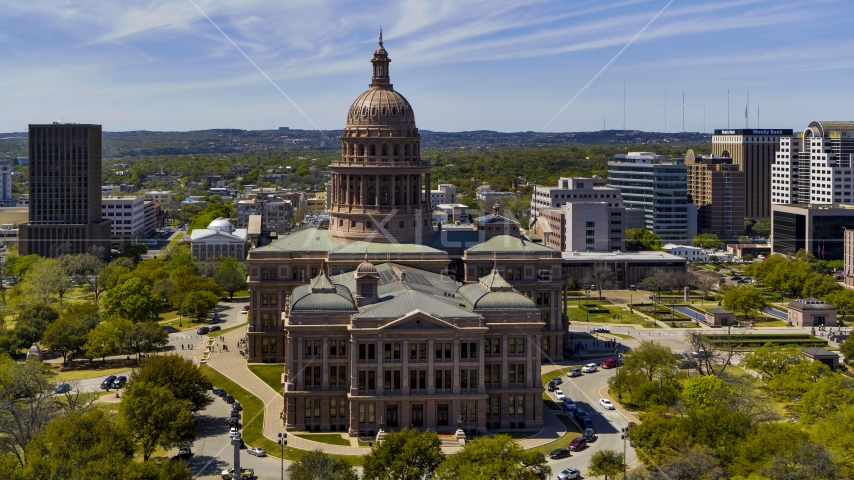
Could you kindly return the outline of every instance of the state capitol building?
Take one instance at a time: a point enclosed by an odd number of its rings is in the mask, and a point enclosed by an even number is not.
[[[354,436],[410,427],[452,432],[460,421],[464,431],[484,434],[493,429],[535,429],[543,426],[540,372],[541,361],[562,361],[565,327],[561,312],[562,277],[560,252],[522,237],[518,223],[500,215],[496,207],[492,214],[474,219],[470,230],[433,228],[429,201],[421,193],[431,189],[431,162],[420,157],[420,138],[411,104],[390,84],[388,55],[381,40],[372,60],[373,72],[370,88],[358,97],[348,111],[340,158],[332,163],[330,222],[328,229],[310,228],[297,231],[249,252],[250,324],[248,330],[248,362],[283,363],[284,421],[288,430],[345,431]]]

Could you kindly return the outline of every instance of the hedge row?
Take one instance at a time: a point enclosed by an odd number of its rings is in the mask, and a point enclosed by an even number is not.
[[[806,347],[822,347],[827,346],[827,342],[822,340],[780,340],[778,341],[771,342],[774,345],[783,346]],[[735,347],[749,347],[753,348],[762,346],[769,342],[765,341],[757,341],[753,342],[749,341],[739,341],[735,342],[732,342]],[[712,345],[725,345],[729,343],[725,341],[711,341]]]
[[[820,339],[809,334],[731,334],[727,335],[723,334],[707,334],[702,337],[713,342],[717,338],[726,338],[727,341],[738,341],[742,340],[753,341],[776,341],[805,339],[808,340],[820,340]]]
[[[589,313],[594,314],[609,314],[612,312],[609,310],[600,308],[596,305],[587,306],[586,304],[582,304],[578,306],[583,310]]]

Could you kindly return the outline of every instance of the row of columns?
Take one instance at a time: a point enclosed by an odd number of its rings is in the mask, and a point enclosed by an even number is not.
[[[381,186],[379,180],[380,175],[333,174],[332,203],[341,205],[360,206],[369,206],[368,189],[369,191],[369,177],[375,177],[375,189],[373,202],[370,206],[381,206]],[[397,207],[398,203],[395,198],[398,177],[404,177],[401,190],[401,201],[398,205],[414,205],[420,209],[424,204],[429,202],[429,187],[431,183],[431,173],[423,174],[389,175],[388,198],[384,206]],[[422,199],[422,193],[427,185],[427,199]],[[351,188],[351,181],[359,184],[359,188]],[[415,202],[410,200],[415,192]],[[416,185],[413,192],[413,182]],[[417,182],[412,181],[417,177]]]

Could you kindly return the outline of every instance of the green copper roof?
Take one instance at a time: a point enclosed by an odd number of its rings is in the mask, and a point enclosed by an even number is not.
[[[443,251],[424,245],[409,243],[402,243],[398,244],[365,242],[361,241],[341,246],[333,252],[337,254],[379,254],[390,253],[394,254],[405,253],[414,253],[443,254]]]
[[[290,312],[356,312],[357,310],[350,290],[341,285],[334,285],[334,293],[313,293],[311,285],[302,285],[294,290],[291,297],[290,308]]]
[[[448,301],[413,290],[410,290],[399,294],[391,299],[372,305],[364,307],[360,313],[355,314],[353,318],[398,318],[415,310],[419,310],[439,318],[476,318],[480,315],[455,305]]]
[[[278,239],[270,244],[253,250],[258,252],[277,251],[322,251],[329,252],[342,246],[344,243],[332,237],[326,229],[312,228],[308,228],[287,235]]]
[[[508,235],[498,235],[482,243],[471,247],[466,251],[475,253],[492,252],[555,252],[555,250],[545,246],[530,241],[524,238],[518,238]]]
[[[333,283],[329,277],[322,273],[312,280],[311,285],[311,289],[312,293],[335,293],[335,287]]]
[[[491,310],[537,310],[536,304],[529,298],[514,290],[504,291],[489,291],[484,285],[477,283],[462,286],[457,293],[466,300],[474,311]]]
[[[499,274],[497,270],[493,269],[493,271],[488,275],[480,279],[481,284],[485,287],[490,291],[508,291],[512,290],[512,286]]]

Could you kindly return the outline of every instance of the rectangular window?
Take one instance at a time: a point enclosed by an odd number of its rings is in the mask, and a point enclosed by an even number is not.
[[[358,386],[359,390],[366,390],[367,388],[367,372],[363,370],[358,372]]]
[[[375,354],[376,344],[372,343],[359,343],[359,361],[373,361],[376,359]]]
[[[311,419],[312,417],[312,412],[311,403],[312,405],[311,399],[305,399],[305,418],[307,419]]]
[[[359,423],[360,423],[364,424],[366,419],[366,410],[365,406],[367,406],[363,403],[359,403]]]

